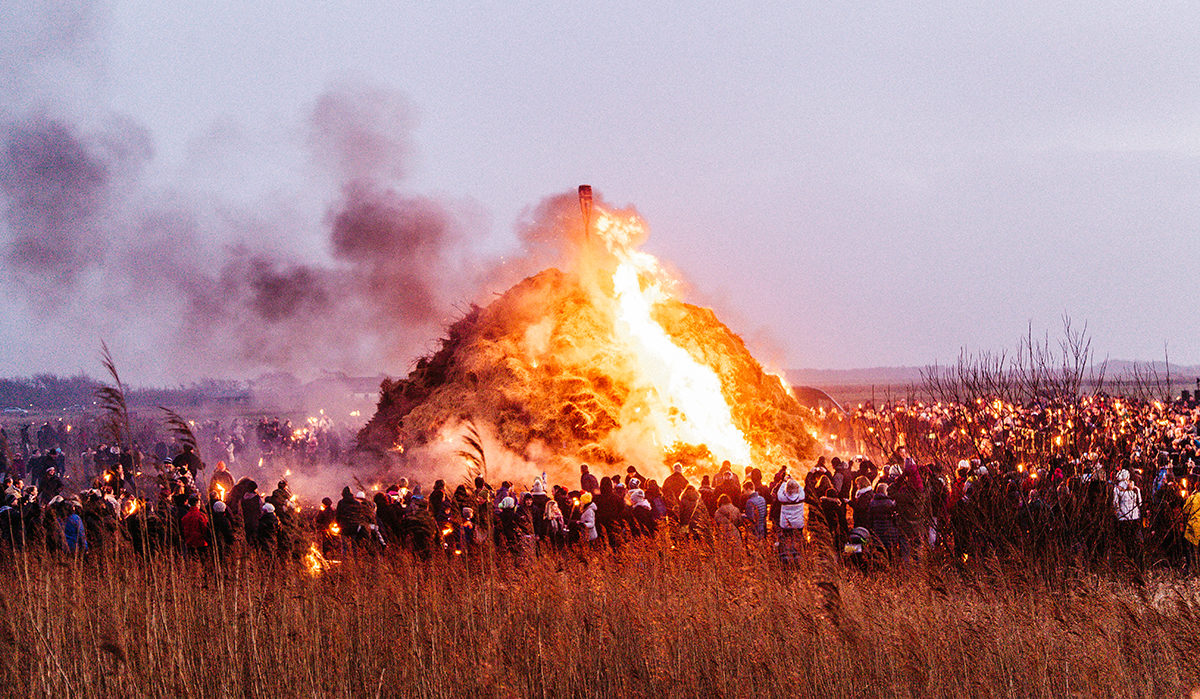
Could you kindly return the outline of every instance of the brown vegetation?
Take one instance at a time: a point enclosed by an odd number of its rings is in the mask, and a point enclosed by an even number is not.
[[[576,276],[550,269],[523,280],[485,307],[475,307],[448,328],[439,350],[420,360],[407,378],[383,383],[377,412],[359,434],[359,448],[387,463],[387,459],[405,460],[417,448],[437,439],[445,427],[468,422],[491,428],[497,447],[527,459],[536,450],[544,459],[575,469],[579,461],[617,465],[634,459],[611,443],[612,433],[624,424],[636,369],[628,355],[613,339],[611,309],[594,302]],[[795,463],[814,454],[816,446],[811,434],[812,414],[789,396],[783,381],[764,372],[740,339],[709,310],[669,298],[655,305],[655,319],[676,344],[717,374],[735,426],[744,433],[758,462]],[[644,469],[661,465],[643,460]]]
[[[7,554],[0,570],[0,662],[6,694],[36,696],[557,696],[1177,696],[1200,684],[1200,598],[1192,581],[1169,575],[1135,583],[1084,574],[1038,580],[1012,565],[959,567],[930,561],[866,578],[816,554],[800,569],[781,569],[768,547],[673,548],[665,540],[629,545],[617,553],[551,555],[514,562],[505,556],[418,562],[401,555],[345,562],[315,577],[295,563],[248,558],[221,565],[166,556],[146,562],[120,550],[78,561]]]

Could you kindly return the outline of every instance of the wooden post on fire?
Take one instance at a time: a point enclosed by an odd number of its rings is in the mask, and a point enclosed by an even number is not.
[[[581,211],[584,221],[585,241],[590,237],[590,219],[593,200],[592,189],[590,185],[585,184],[579,186],[578,192],[580,203]]]

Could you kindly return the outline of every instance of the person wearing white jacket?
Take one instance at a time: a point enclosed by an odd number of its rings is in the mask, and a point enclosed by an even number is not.
[[[1117,473],[1117,482],[1113,492],[1113,504],[1116,516],[1119,522],[1139,521],[1141,516],[1142,497],[1140,489],[1132,483],[1129,471],[1123,469]]]
[[[598,538],[596,523],[596,518],[597,506],[592,500],[591,493],[585,491],[580,498],[580,502],[583,507],[579,521],[583,528],[581,532],[581,540],[587,543],[594,541]]]
[[[1141,511],[1143,503],[1140,489],[1132,481],[1129,471],[1123,469],[1117,473],[1117,483],[1113,491],[1113,506],[1117,521],[1117,533],[1123,544],[1127,555],[1140,568],[1142,548]]]
[[[791,477],[781,484],[775,495],[780,506],[779,525],[779,538],[777,549],[781,562],[785,564],[795,563],[800,560],[804,541],[805,513],[805,496],[803,486]]]
[[[789,477],[785,482],[781,484],[776,494],[776,499],[780,506],[780,516],[779,525],[782,530],[789,530],[802,531],[806,525],[805,514],[805,494],[803,486],[797,481]]]

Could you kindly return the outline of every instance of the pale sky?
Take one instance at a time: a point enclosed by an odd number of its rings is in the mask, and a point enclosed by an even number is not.
[[[171,209],[202,239],[188,261],[203,270],[222,247],[246,240],[318,264],[328,256],[329,213],[339,198],[338,180],[311,143],[311,116],[322,95],[347,85],[395,100],[403,173],[386,171],[405,195],[427,197],[452,212],[464,257],[515,250],[515,221],[546,197],[589,182],[611,203],[636,206],[652,229],[648,248],[688,279],[691,300],[710,306],[775,367],[842,368],[945,362],[967,349],[1010,347],[1027,327],[1055,331],[1063,312],[1089,325],[1098,354],[1116,359],[1161,359],[1166,342],[1173,362],[1200,364],[1195,280],[1200,270],[1200,4],[947,3],[933,9],[880,3],[587,3],[77,3],[42,2],[0,4],[0,120],[11,124],[49,118],[73,125],[116,163],[87,221],[97,222],[95,266],[77,282],[80,298],[48,311],[11,245],[2,275],[11,290],[0,304],[0,375],[95,370],[100,337],[130,362],[134,383],[190,379],[188,364],[157,357],[174,333],[171,293],[110,270],[111,260],[138,256],[145,236],[129,233],[149,210]],[[396,354],[380,358],[377,371],[400,372],[455,313],[452,286],[439,301],[439,319],[416,322]],[[10,183],[0,231],[7,246],[16,238],[12,200],[21,185]],[[202,349],[213,358],[195,373],[221,367],[223,342]],[[236,366],[241,373],[273,364],[266,353]],[[369,349],[344,368],[370,370]]]

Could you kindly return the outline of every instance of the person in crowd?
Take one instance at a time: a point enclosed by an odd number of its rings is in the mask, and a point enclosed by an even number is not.
[[[721,493],[718,497],[718,506],[713,516],[714,530],[722,539],[728,542],[741,541],[740,532],[743,522],[743,513],[733,502],[732,498],[727,493]]]
[[[210,479],[208,493],[216,493],[222,501],[228,502],[227,499],[233,490],[235,482],[226,465],[225,461],[221,460],[216,463],[212,477]]]
[[[1140,488],[1133,484],[1130,471],[1122,469],[1116,476],[1117,483],[1113,490],[1112,501],[1116,519],[1117,535],[1122,543],[1127,557],[1140,569],[1142,562],[1142,529],[1141,522],[1143,503]]]
[[[805,491],[800,482],[788,476],[780,485],[774,496],[780,507],[778,525],[778,554],[782,563],[789,564],[798,562],[802,557],[805,540],[804,536],[806,523],[805,502]]]
[[[833,486],[829,486],[819,500],[821,514],[832,544],[835,550],[840,550],[846,539],[848,533],[847,512],[846,502],[838,494],[838,490]]]
[[[261,552],[273,556],[277,551],[277,538],[279,527],[279,521],[276,515],[275,506],[268,501],[261,505],[261,511],[257,521],[257,528],[253,540]]]
[[[81,513],[81,505],[77,498],[60,503],[60,513],[64,550],[71,555],[87,553],[88,549],[88,540]]]
[[[681,463],[675,462],[672,467],[672,472],[664,481],[661,488],[663,497],[669,508],[677,509],[680,498],[684,491],[689,485],[689,481],[683,474],[683,467]]]
[[[747,523],[747,529],[757,540],[762,540],[766,537],[767,505],[765,498],[758,492],[753,481],[746,481],[743,486],[744,516]]]
[[[226,503],[218,498],[210,502],[212,535],[213,543],[219,555],[224,559],[234,546],[235,539],[234,532],[234,523]]]
[[[888,484],[882,482],[876,485],[868,510],[870,532],[882,544],[893,559],[906,557],[907,551],[903,546],[904,540],[897,521],[896,505],[895,500],[890,497]]]
[[[193,480],[197,478],[199,473],[205,466],[196,452],[193,444],[184,444],[181,453],[172,459],[172,465],[178,470],[186,470]]]
[[[259,528],[259,523],[262,513],[264,501],[257,491],[257,485],[254,481],[244,478],[241,484],[242,495],[239,501],[246,544],[250,546],[256,545]]]
[[[50,466],[45,469],[38,486],[43,502],[47,503],[62,494],[64,487],[64,483],[55,466]]]
[[[579,520],[582,530],[580,538],[584,543],[593,544],[598,541],[599,534],[596,520],[597,506],[593,501],[591,492],[584,489],[579,498],[581,509]]]
[[[695,486],[689,485],[680,496],[679,517],[680,533],[686,537],[690,537],[696,540],[706,540],[710,532],[711,518],[702,500],[699,490]]]
[[[186,552],[193,555],[203,554],[208,548],[210,535],[209,518],[201,508],[198,495],[193,493],[188,496],[187,503],[188,509],[181,519],[182,541]]]
[[[595,495],[599,492],[600,484],[595,475],[590,472],[588,464],[585,463],[580,465],[580,490]]]

